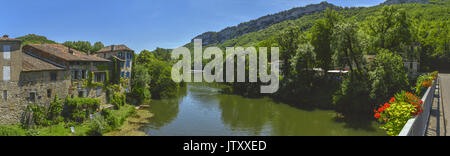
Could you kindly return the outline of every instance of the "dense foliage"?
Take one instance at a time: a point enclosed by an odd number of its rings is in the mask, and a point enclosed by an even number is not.
[[[404,69],[404,65],[401,56],[395,54],[387,51],[383,51],[378,53],[372,65],[376,68],[370,72],[372,85],[371,86],[371,92],[370,94],[371,98],[378,102],[384,101],[388,97],[408,88],[409,84],[408,80],[407,75]]]
[[[133,69],[133,73],[134,77],[132,83],[133,88],[130,94],[131,97],[138,98],[135,100],[142,101],[151,98],[155,98],[157,99],[170,97],[174,96],[176,92],[180,86],[180,84],[173,81],[171,76],[172,64],[166,60],[170,53],[166,54],[162,54],[159,51],[155,57],[155,53],[145,50],[137,56],[135,66]]]
[[[21,37],[15,38],[18,39],[22,40],[22,45],[33,44],[42,44],[46,43],[50,44],[54,44],[57,42],[48,39],[44,36],[41,36],[33,34],[28,34],[30,35],[26,35]]]
[[[67,41],[62,44],[64,45],[71,48],[87,53],[89,50],[90,54],[94,54],[98,52],[98,51],[104,47],[103,43],[101,42],[96,42],[92,45],[89,41]]]
[[[335,91],[331,99],[326,99],[329,103],[333,103],[335,110],[347,119],[370,119],[375,104],[384,101],[389,97],[403,90],[410,90],[410,82],[416,82],[407,78],[407,72],[404,66],[404,61],[420,61],[421,67],[420,71],[427,71],[447,66],[450,62],[448,27],[449,1],[444,1],[439,4],[400,4],[389,6],[382,5],[365,8],[349,8],[333,10],[329,9],[323,13],[307,15],[300,18],[275,24],[261,31],[249,33],[227,41],[221,44],[213,44],[208,46],[230,47],[243,46],[275,46],[280,47],[280,60],[285,62],[281,68],[280,89],[273,97],[280,100],[292,103],[298,106],[308,105],[316,97],[331,96],[324,93],[331,89]],[[258,96],[258,85],[233,83],[225,88],[227,92],[231,92],[246,96]],[[325,71],[332,68],[347,69],[349,74],[330,75]],[[421,76],[418,81],[418,86],[424,83]],[[339,84],[341,87],[333,88],[331,84]],[[370,55],[375,55],[375,60],[368,59]]]
[[[67,97],[66,100],[66,108],[64,116],[69,120],[81,123],[85,121],[89,115],[93,113],[98,111],[98,107],[99,108],[101,103],[99,99],[87,98],[81,98],[77,97],[73,98]]]

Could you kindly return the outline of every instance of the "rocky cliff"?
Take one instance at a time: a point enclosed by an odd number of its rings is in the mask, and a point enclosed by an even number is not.
[[[299,18],[305,15],[311,14],[319,12],[323,12],[327,8],[338,8],[334,5],[326,2],[322,2],[319,4],[314,4],[303,7],[294,8],[290,10],[277,13],[272,15],[268,15],[248,22],[242,23],[237,26],[229,27],[218,32],[207,32],[200,35],[193,39],[203,39],[203,45],[208,45],[216,43],[222,43],[226,41],[243,35],[251,32],[255,32],[266,28],[271,25],[282,22],[287,20],[291,20]]]

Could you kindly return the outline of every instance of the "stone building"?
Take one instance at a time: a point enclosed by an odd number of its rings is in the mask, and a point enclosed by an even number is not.
[[[67,89],[70,85],[70,72],[59,66],[50,63],[27,54],[24,54],[21,49],[21,41],[19,40],[7,38],[8,36],[0,37],[0,74],[0,124],[15,124],[21,122],[26,109],[28,105],[37,104],[47,106],[57,94],[60,98],[68,95]]]
[[[131,76],[132,62],[133,64],[132,59],[134,54],[133,50],[124,45],[113,45],[102,48],[100,51],[99,49],[97,56],[100,57],[113,61],[117,60],[119,63],[120,71],[120,76],[122,79],[126,79],[126,80],[130,85]],[[128,87],[124,89],[128,92],[131,89],[128,84]]]
[[[71,86],[67,88],[69,95],[73,96],[95,98],[100,98],[103,103],[106,103],[106,92],[104,91],[102,86],[97,86],[87,85],[89,80],[100,84],[104,84],[107,78],[108,74],[108,68],[110,65],[111,61],[93,55],[75,50],[60,44],[31,44],[23,47],[23,52],[56,65],[61,67],[70,72]]]

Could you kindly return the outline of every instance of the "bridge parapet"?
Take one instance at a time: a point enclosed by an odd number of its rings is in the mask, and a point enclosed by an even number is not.
[[[424,102],[423,107],[423,113],[411,119],[407,122],[402,130],[398,136],[425,136],[426,132],[428,128],[428,124],[434,100],[436,88],[439,77],[439,75],[434,81],[432,86],[428,88],[421,100]]]

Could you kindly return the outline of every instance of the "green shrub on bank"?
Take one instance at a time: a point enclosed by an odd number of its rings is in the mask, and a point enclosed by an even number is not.
[[[80,123],[84,122],[90,114],[97,111],[99,109],[101,102],[99,99],[87,98],[77,98],[79,97],[73,98],[68,98],[70,97],[66,98],[66,113],[65,115],[66,119]]]
[[[92,136],[102,136],[103,132],[105,131],[108,126],[108,125],[106,121],[103,116],[97,116],[93,118],[89,123],[90,130],[89,134]]]
[[[24,129],[19,125],[14,125],[12,126],[0,126],[0,136],[25,136],[27,131]]]
[[[125,122],[128,117],[136,113],[134,106],[126,104],[126,105],[117,110],[112,110],[106,109],[102,111],[102,116],[103,116],[106,123],[107,123],[108,127],[104,128],[107,130],[105,131],[111,131],[116,129],[120,127]]]

